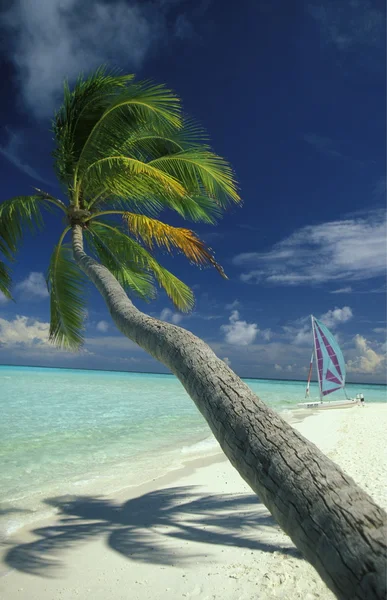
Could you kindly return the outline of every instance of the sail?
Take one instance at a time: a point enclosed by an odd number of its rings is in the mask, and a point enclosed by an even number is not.
[[[312,318],[317,366],[318,377],[321,395],[325,396],[344,387],[346,374],[344,358],[337,342],[332,334],[326,326],[319,320]]]

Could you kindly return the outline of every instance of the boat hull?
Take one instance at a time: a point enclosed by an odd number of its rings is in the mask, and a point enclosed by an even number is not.
[[[333,401],[323,402],[317,401],[298,403],[296,407],[311,410],[320,410],[335,409],[351,408],[355,406],[359,406],[361,403],[361,401],[357,399],[349,400],[337,401]]]

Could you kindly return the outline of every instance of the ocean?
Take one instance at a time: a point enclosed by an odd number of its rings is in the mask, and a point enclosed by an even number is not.
[[[216,452],[218,447],[206,423],[178,380],[172,375],[0,366],[0,538],[5,537],[23,525],[49,514],[53,510],[44,500],[63,495],[102,495],[151,480],[170,469],[179,468],[185,460]],[[276,411],[289,413],[304,398],[305,382],[244,379],[259,397]],[[362,391],[367,402],[386,402],[386,386],[364,384],[347,385],[349,396]],[[311,398],[318,398],[317,384],[311,384]]]

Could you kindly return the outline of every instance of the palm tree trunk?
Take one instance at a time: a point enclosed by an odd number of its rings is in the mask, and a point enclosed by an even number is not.
[[[228,459],[259,497],[305,557],[316,569],[325,582],[340,599],[383,600],[386,596],[386,513],[328,458],[284,421],[281,417],[265,405],[204,342],[183,328],[157,320],[137,310],[118,282],[107,269],[85,254],[81,227],[77,225],[73,228],[73,250],[75,261],[102,294],[114,322],[121,332],[170,369],[178,378],[206,420]]]

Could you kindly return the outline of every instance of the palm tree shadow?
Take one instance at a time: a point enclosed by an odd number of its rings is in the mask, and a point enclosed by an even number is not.
[[[57,524],[32,530],[37,539],[29,543],[12,545],[6,553],[4,560],[10,567],[26,573],[49,577],[62,564],[56,556],[80,542],[103,536],[111,549],[134,561],[163,565],[182,565],[193,558],[197,561],[203,559],[203,554],[189,554],[177,545],[179,541],[194,542],[237,547],[268,552],[279,552],[301,558],[300,554],[290,543],[285,546],[263,541],[276,524],[255,495],[216,495],[204,496],[195,492],[194,487],[187,486],[157,490],[129,500],[120,505],[102,497],[62,497],[47,499],[45,503],[58,509],[59,519]]]

